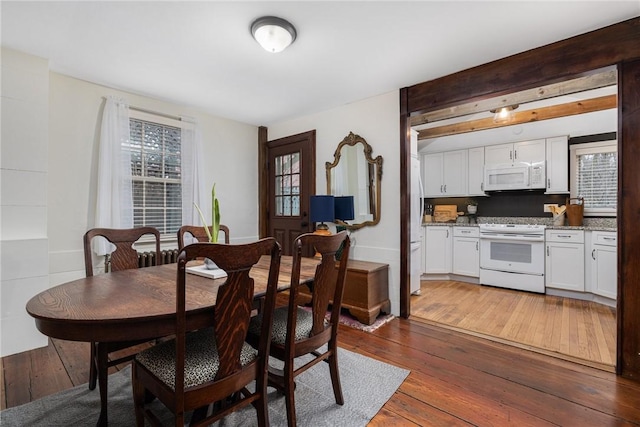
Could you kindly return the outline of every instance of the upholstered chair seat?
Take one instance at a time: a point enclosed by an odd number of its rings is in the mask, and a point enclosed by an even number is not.
[[[272,330],[272,342],[284,346],[287,334],[287,329],[288,307],[282,307],[275,310],[274,314]],[[297,307],[297,318],[295,334],[295,342],[309,337],[313,324],[313,316],[311,312],[300,307]],[[253,318],[250,324],[249,334],[259,335],[262,325],[262,321],[261,314]],[[328,326],[328,322],[325,321],[325,326]]]
[[[186,335],[186,342],[184,386],[187,388],[213,381],[218,371],[219,365],[219,355],[213,331],[210,327]],[[174,340],[169,340],[139,353],[136,358],[139,363],[143,365],[151,372],[173,390],[175,390],[175,352],[176,346]],[[258,352],[246,342],[242,348],[240,355],[240,364],[245,366],[255,360]]]

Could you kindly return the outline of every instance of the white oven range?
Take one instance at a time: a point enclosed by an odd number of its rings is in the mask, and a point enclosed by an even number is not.
[[[480,283],[488,285],[540,293],[545,293],[544,269],[545,271],[544,242],[545,225],[519,224],[480,224]]]

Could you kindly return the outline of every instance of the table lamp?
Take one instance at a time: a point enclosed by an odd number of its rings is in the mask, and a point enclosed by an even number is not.
[[[315,234],[331,235],[328,227],[325,223],[325,221],[330,222],[334,222],[334,196],[328,195],[315,195],[310,197],[310,221],[315,223],[320,222],[320,223],[316,228]]]
[[[355,218],[354,213],[354,196],[340,196],[334,198],[334,219],[339,220],[345,223],[350,220],[352,220]]]

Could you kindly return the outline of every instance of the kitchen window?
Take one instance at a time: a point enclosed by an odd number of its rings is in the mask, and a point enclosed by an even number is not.
[[[584,215],[589,216],[615,216],[617,208],[618,161],[617,154],[617,140],[606,141],[571,145],[571,197],[584,197]]]
[[[182,136],[182,129],[178,121],[130,110],[130,141],[123,144],[123,148],[131,153],[132,188],[134,213],[133,222],[135,227],[150,226],[157,228],[161,234],[174,236],[182,222],[181,148]]]

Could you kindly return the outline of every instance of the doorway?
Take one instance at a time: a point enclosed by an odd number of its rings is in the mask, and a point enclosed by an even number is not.
[[[411,297],[411,316],[447,327],[548,354],[611,371],[616,369],[616,341],[617,311],[615,307],[570,297],[570,293],[554,293],[538,295],[478,286],[452,280],[422,282],[422,298]],[[516,96],[519,100],[519,110],[534,111],[541,117],[562,119],[531,124],[521,121],[518,135],[505,135],[515,141],[535,139],[543,135],[552,136],[559,132],[557,128],[572,129],[567,117],[585,113],[596,113],[588,116],[591,122],[604,122],[607,131],[616,130],[617,116],[616,110],[617,76],[615,68],[609,67],[591,75],[543,87],[541,91],[548,93],[557,88],[560,93],[577,90],[569,96],[558,96],[546,101],[522,101],[528,93],[523,92],[502,96],[500,100]],[[483,133],[472,132],[487,120],[488,113],[481,111],[439,121],[424,117],[424,126],[415,126],[421,131],[427,151],[438,152],[438,145],[465,149],[465,141],[472,140],[481,146],[482,138],[502,141],[508,128],[499,126],[489,117]],[[556,194],[551,192],[543,194],[493,193],[489,197],[479,198],[483,208],[482,217],[536,217],[541,215],[519,215],[517,211],[530,213],[530,205],[541,206],[555,196],[562,206],[569,193]],[[440,198],[436,203],[461,205],[466,199]],[[469,111],[470,106],[464,104],[457,109]],[[587,288],[584,295],[587,300],[590,296]],[[580,124],[580,130],[591,129]],[[464,128],[465,134],[455,133]],[[584,106],[590,106],[588,111],[584,111]],[[590,218],[603,221],[606,218]],[[590,123],[597,131],[597,125]],[[482,101],[490,103],[492,99]]]
[[[283,255],[292,255],[292,243],[299,234],[313,231],[313,225],[309,220],[309,200],[311,195],[315,194],[315,130],[293,135],[266,142],[266,155],[267,167],[266,178],[261,187],[266,189],[266,235],[275,237],[281,246]]]

